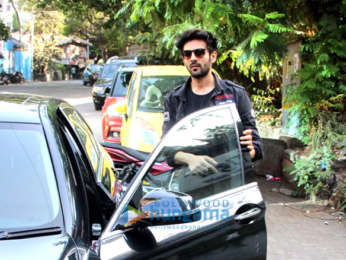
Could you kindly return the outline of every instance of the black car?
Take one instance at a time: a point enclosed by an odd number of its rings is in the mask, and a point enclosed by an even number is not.
[[[105,100],[106,96],[106,92],[110,90],[111,87],[117,72],[121,66],[129,66],[138,64],[136,59],[119,59],[121,58],[112,61],[112,62],[104,64],[104,66],[101,74],[99,78],[95,83],[92,89],[92,96],[95,110],[101,110]]]
[[[93,239],[98,237],[100,228],[104,227],[115,207],[114,201],[103,189],[106,185],[99,185],[105,172],[112,170],[112,162],[108,155],[97,142],[89,128],[79,113],[67,103],[60,100],[28,95],[12,94],[0,94],[0,141],[1,145],[0,154],[0,259],[81,259],[87,255]]]
[[[88,85],[92,86],[95,82],[99,76],[102,70],[103,66],[104,65],[96,64],[89,64],[84,70],[82,76],[83,85],[85,86]]]
[[[204,109],[189,115],[176,124],[165,136],[139,169],[134,168],[135,174],[123,192],[113,174],[110,159],[95,139],[86,123],[77,111],[67,103],[59,100],[26,95],[0,94],[0,108],[2,112],[0,118],[1,165],[0,194],[0,259],[231,259],[266,259],[267,238],[265,220],[265,205],[257,183],[246,178],[248,167],[239,143],[240,120],[234,102]],[[197,173],[173,160],[177,152],[184,152],[192,155],[206,157],[215,162],[215,169],[203,168]],[[163,164],[166,171],[156,171],[151,168],[155,165]]]

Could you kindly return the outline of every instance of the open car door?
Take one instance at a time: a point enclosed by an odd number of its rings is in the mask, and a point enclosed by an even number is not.
[[[103,259],[219,259],[266,259],[267,236],[265,222],[265,204],[256,182],[245,183],[245,177],[242,152],[239,141],[239,129],[241,125],[238,113],[233,102],[200,110],[188,116],[179,122],[167,133],[148,159],[135,176],[109,223],[98,240],[95,252],[95,257]],[[215,162],[213,171],[208,170],[197,172],[192,171],[186,164],[176,164],[174,157],[179,151],[209,157]],[[168,171],[155,175],[150,171],[155,162],[162,161],[163,157],[171,167]]]

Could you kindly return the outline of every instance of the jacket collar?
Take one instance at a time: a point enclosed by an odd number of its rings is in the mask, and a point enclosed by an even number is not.
[[[191,75],[186,82],[179,88],[177,90],[173,95],[180,98],[181,100],[186,101],[186,89],[189,87],[191,87]],[[213,95],[213,97],[222,93],[224,88],[224,84],[222,80],[212,72],[213,75],[215,80],[215,87]]]

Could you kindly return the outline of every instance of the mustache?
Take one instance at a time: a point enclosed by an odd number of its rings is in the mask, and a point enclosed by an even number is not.
[[[189,65],[190,69],[192,66],[197,66],[201,67],[201,64],[197,62],[193,62]]]

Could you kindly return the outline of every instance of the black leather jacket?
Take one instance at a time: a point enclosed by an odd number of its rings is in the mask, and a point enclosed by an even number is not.
[[[212,106],[232,101],[235,102],[243,125],[244,129],[252,129],[253,142],[256,153],[255,157],[253,161],[261,159],[263,157],[261,140],[257,129],[254,115],[249,98],[244,88],[228,80],[223,80],[214,75],[215,81],[215,90],[206,107]],[[186,93],[186,88],[191,86],[191,77],[186,82],[168,93],[165,99],[164,106],[165,111],[164,114],[163,135],[178,121],[187,115],[185,110],[187,100]]]

